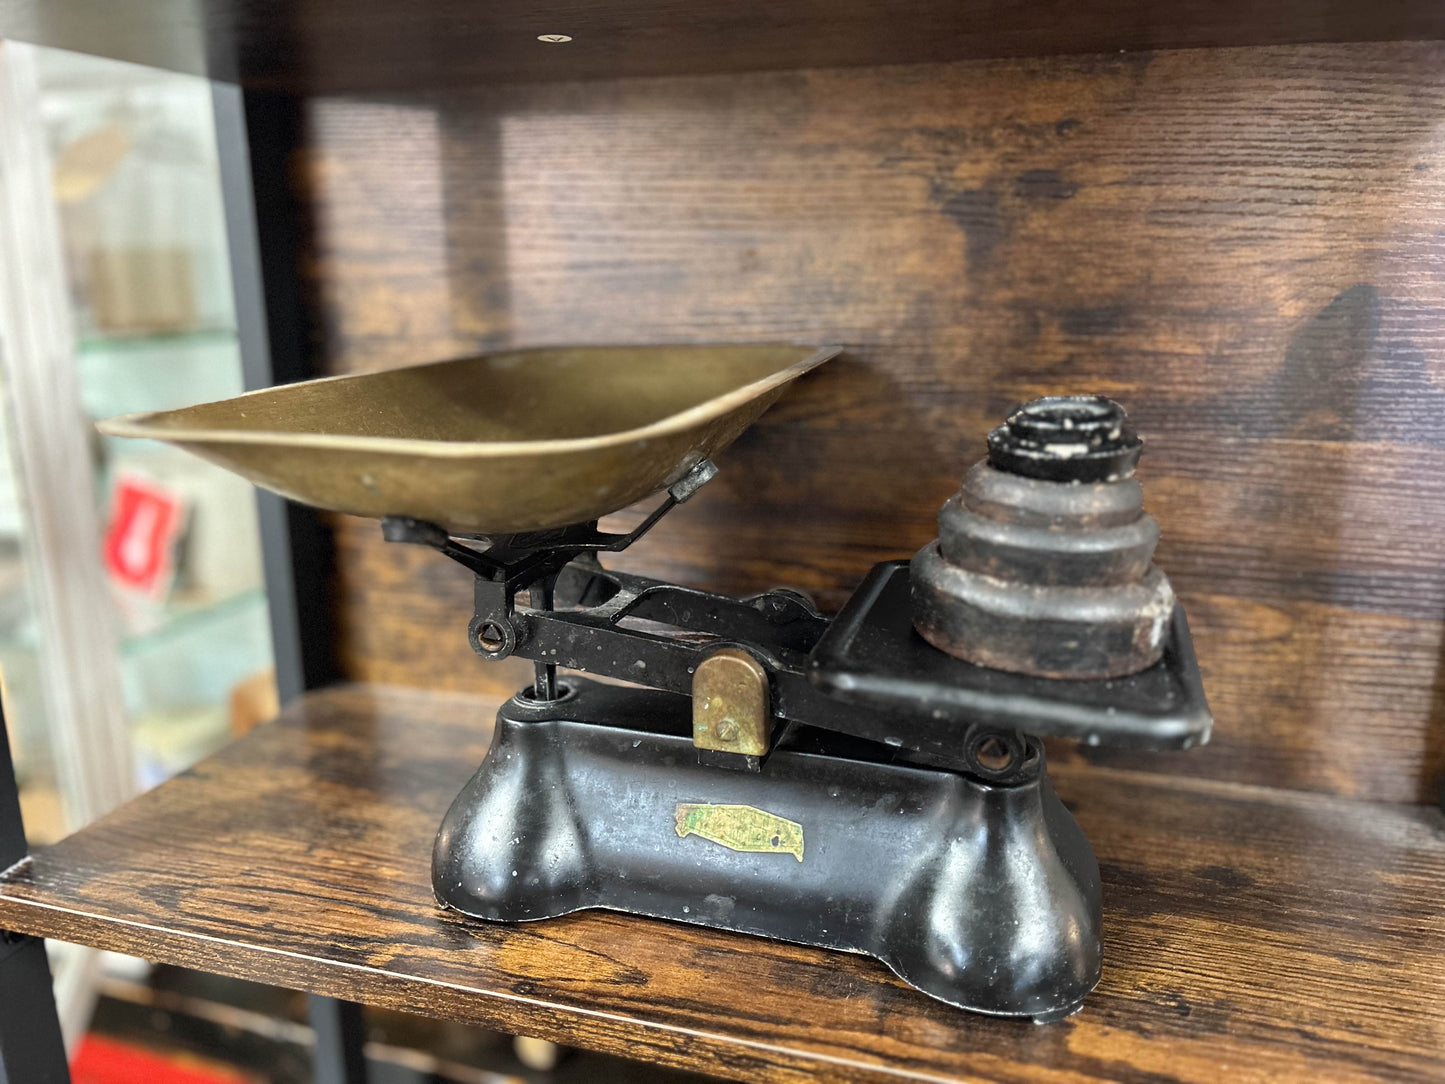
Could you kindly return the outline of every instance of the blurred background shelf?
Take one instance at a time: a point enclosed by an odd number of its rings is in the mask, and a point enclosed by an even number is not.
[[[76,350],[79,357],[100,356],[119,360],[127,356],[143,361],[165,364],[172,360],[168,355],[171,351],[194,350],[225,344],[234,349],[238,340],[235,327],[223,327],[170,332],[145,332],[91,336],[77,341]]]
[[[188,638],[194,635],[201,638],[216,639],[215,625],[227,622],[245,611],[258,610],[264,615],[266,597],[262,588],[256,587],[220,597],[208,594],[175,593],[168,601],[159,624],[143,632],[125,635],[122,639],[123,653],[138,655],[173,643],[177,637]]]

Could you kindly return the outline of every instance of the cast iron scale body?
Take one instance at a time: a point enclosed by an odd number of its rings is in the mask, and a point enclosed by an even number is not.
[[[1036,400],[1012,413],[939,515],[939,538],[908,560],[876,565],[838,615],[825,618],[804,595],[782,589],[740,599],[604,569],[598,555],[627,547],[716,473],[711,461],[798,378],[837,355],[838,348],[756,345],[530,349],[270,388],[233,399],[101,423],[107,434],[167,440],[299,502],[382,520],[386,539],[434,547],[475,574],[471,645],[485,659],[532,659],[537,678],[500,709],[491,750],[446,816],[434,846],[433,884],[441,904],[481,919],[514,923],[601,907],[872,955],[920,990],[967,1010],[1047,1021],[1075,1012],[1099,978],[1101,902],[1097,864],[1083,833],[1049,786],[1039,734],[1100,744],[1174,750],[1207,740],[1211,723],[1183,614],[1152,558],[1159,532],[1133,474],[1142,446],[1117,404],[1093,397]],[[598,518],[667,487],[667,499],[631,534],[600,533]]]
[[[594,523],[534,534],[458,537],[416,518],[386,517],[386,539],[432,546],[476,575],[471,645],[484,659],[526,658],[536,663],[537,680],[501,708],[491,751],[448,813],[435,843],[432,878],[439,902],[466,915],[505,922],[545,919],[588,908],[606,908],[871,955],[935,998],[972,1011],[1048,1021],[1075,1013],[1100,976],[1101,895],[1097,862],[1083,833],[1051,789],[1037,735],[1063,735],[1098,745],[1175,749],[1206,741],[1211,724],[1184,614],[1165,585],[1150,665],[1106,678],[1048,677],[977,665],[931,644],[914,630],[921,604],[907,560],[877,564],[836,617],[822,617],[806,597],[784,589],[739,599],[604,569],[597,554],[625,548],[716,473],[705,460],[671,488],[664,503],[630,535],[601,534]],[[1012,631],[1023,634],[1025,662],[1058,647],[1038,592],[1024,584]],[[1079,457],[1061,464],[1046,455],[1034,478],[1081,487],[1120,482]],[[1066,585],[1067,605],[1087,624],[1098,603],[1088,590],[1118,591],[1117,566],[1101,590]],[[995,439],[989,471],[1018,467]],[[648,687],[626,687],[556,674],[559,668]],[[1107,643],[1111,611],[1084,638]],[[1139,442],[1132,440],[1122,477],[1131,477]]]

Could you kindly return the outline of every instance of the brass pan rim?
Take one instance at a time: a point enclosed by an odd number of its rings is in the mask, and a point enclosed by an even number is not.
[[[746,343],[759,348],[813,347],[813,352],[801,360],[760,379],[640,427],[590,437],[511,441],[461,441],[254,429],[182,428],[155,424],[154,420],[176,411],[150,411],[117,416],[97,422],[95,427],[106,436],[160,440],[175,444],[226,444],[275,445],[323,450],[366,451],[441,459],[558,454],[604,448],[669,435],[698,425],[725,414],[779,386],[783,386],[843,352],[841,344]],[[582,346],[559,344],[506,350],[500,353],[519,354],[588,349]],[[288,386],[364,379],[367,373],[320,377]],[[272,393],[283,384],[245,392],[226,401],[231,402]],[[608,344],[608,349],[648,349],[658,344]],[[702,349],[743,344],[700,343],[676,345]],[[459,358],[426,365],[451,364]]]

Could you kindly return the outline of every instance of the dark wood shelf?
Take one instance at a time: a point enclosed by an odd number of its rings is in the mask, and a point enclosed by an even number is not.
[[[1445,6],[1425,0],[1279,0],[1267,5],[1238,0],[1087,0],[1070,4],[1025,0],[1004,4],[982,0],[836,0],[827,4],[728,0],[492,0],[417,0],[403,5],[387,0],[209,0],[195,4],[102,0],[0,0],[0,36],[296,93],[427,92],[440,88],[505,83],[947,61],[970,58],[1341,41],[1427,40],[1445,37]],[[542,34],[570,35],[566,44],[542,43]]]
[[[222,973],[750,1080],[1015,1078],[1065,1074],[1074,1079],[1440,1078],[1445,1048],[1445,919],[1437,895],[1445,877],[1445,817],[1429,807],[1366,804],[1317,795],[1074,766],[1056,770],[1056,784],[1094,842],[1104,872],[1106,919],[1104,980],[1079,1015],[1050,1027],[966,1015],[918,995],[870,960],[650,920],[595,912],[516,928],[487,925],[442,912],[433,902],[428,873],[431,840],[442,813],[485,750],[494,702],[463,696],[352,686],[315,694],[217,756],[0,876],[0,927]]]

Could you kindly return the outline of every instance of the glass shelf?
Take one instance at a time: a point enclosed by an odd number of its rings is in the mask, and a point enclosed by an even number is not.
[[[123,657],[131,657],[194,635],[202,635],[217,623],[225,621],[246,609],[264,609],[266,598],[264,590],[258,587],[217,598],[187,598],[183,592],[169,600],[163,610],[158,624],[144,631],[124,635],[121,640]]]
[[[76,362],[81,384],[82,403],[89,417],[97,420],[119,414],[168,409],[230,397],[243,391],[238,339],[234,329],[210,329],[183,333],[89,339],[77,349]],[[160,445],[102,438],[102,445],[113,455],[129,455],[144,447],[153,453]]]
[[[237,343],[237,333],[234,327],[221,326],[173,331],[84,337],[76,342],[77,354],[82,357],[95,354],[118,355],[135,354],[167,348],[209,345],[216,342]]]

